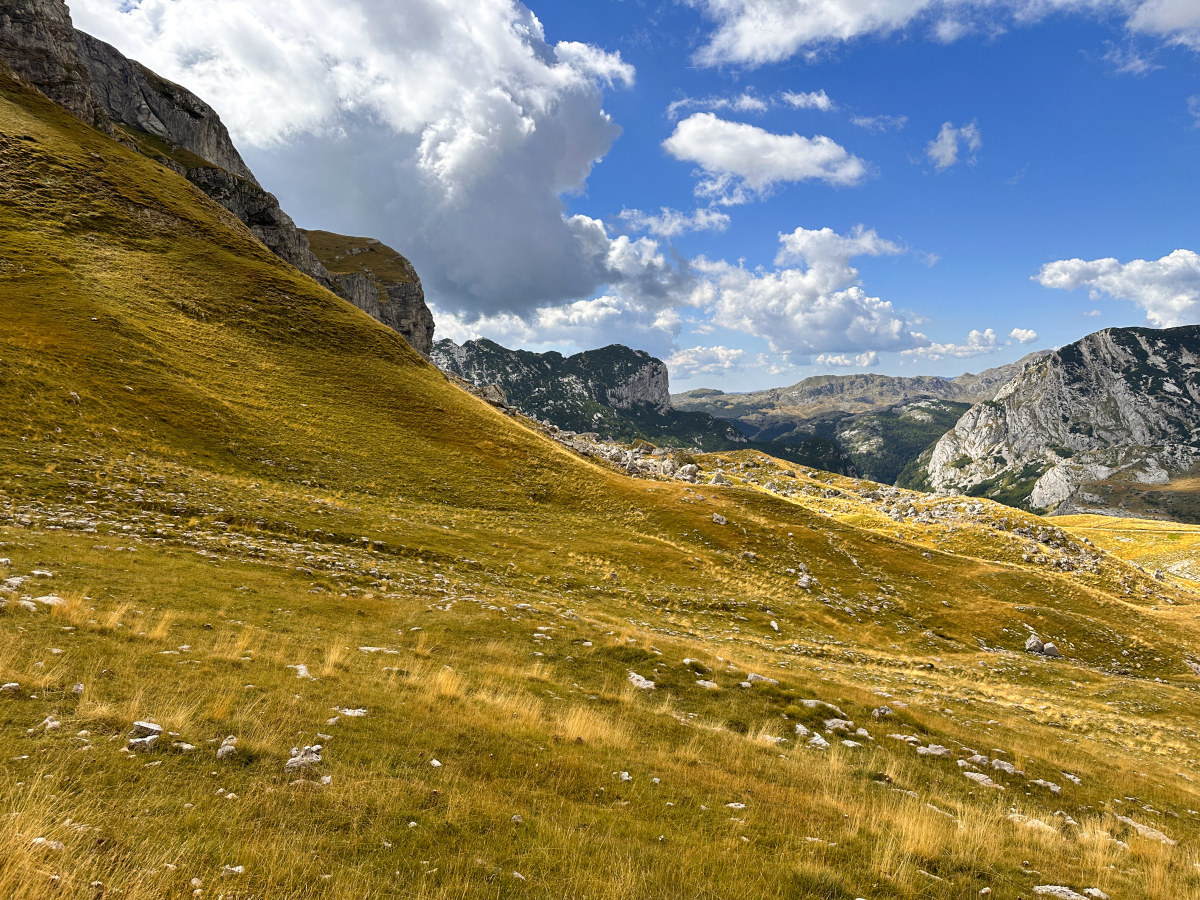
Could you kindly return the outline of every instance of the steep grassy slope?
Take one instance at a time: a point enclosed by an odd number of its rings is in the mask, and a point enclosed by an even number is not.
[[[1200,898],[1195,738],[1196,584],[1158,581],[1034,517],[991,504],[927,498],[810,470],[794,471],[749,451],[700,458],[704,470],[749,473],[722,489],[634,479],[568,452],[454,387],[390,331],[275,259],[229,216],[172,173],[88,130],[40,98],[3,81],[0,91],[0,620],[0,712],[0,896],[19,898],[729,897],[839,898],[1029,898],[1037,885],[1096,886],[1118,898]],[[125,751],[133,721],[150,719],[169,731],[145,754]],[[1065,660],[1020,653],[1029,626],[1064,649]],[[321,762],[288,772],[289,749],[320,743]],[[1167,832],[1177,846],[1143,836],[1117,816]],[[797,725],[826,734],[831,747],[812,750]],[[924,755],[889,733],[948,750]],[[968,751],[1013,764],[1006,775]],[[985,767],[997,788],[962,775]],[[631,670],[656,685],[634,688]]]

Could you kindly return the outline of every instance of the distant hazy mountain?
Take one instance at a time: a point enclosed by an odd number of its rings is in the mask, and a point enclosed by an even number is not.
[[[698,389],[671,396],[678,409],[705,412],[733,423],[751,439],[795,445],[816,436],[836,442],[861,476],[885,483],[895,483],[903,471],[946,432],[974,402],[990,397],[1028,362],[1045,354],[1039,351],[1015,363],[952,379],[934,376],[898,377],[869,374],[811,377],[791,386],[748,393],[730,394],[711,389]]]
[[[1200,325],[1168,329],[1120,328],[1102,330],[1056,351],[1030,365],[991,400],[975,404],[929,453],[922,470],[925,487],[985,496],[1035,510],[1061,513],[1093,512],[1106,514],[1168,517],[1200,522],[1200,507],[1185,480],[1200,458]]]

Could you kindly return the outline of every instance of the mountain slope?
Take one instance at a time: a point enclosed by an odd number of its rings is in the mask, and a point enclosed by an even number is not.
[[[1200,769],[1193,757],[1197,585],[1181,578],[1162,582],[1036,517],[992,504],[922,496],[808,470],[745,451],[700,456],[701,469],[754,473],[728,489],[625,477],[611,466],[577,457],[449,383],[399,336],[269,253],[237,219],[176,173],[132,152],[0,74],[0,744],[4,745],[0,896],[23,900],[70,897],[383,898],[587,897],[894,898],[1030,897],[1048,884],[1100,890],[1123,900],[1193,897]],[[1023,652],[1031,628],[1063,648],[1059,659]]]
[[[1035,509],[1062,512],[1109,512],[1119,515],[1149,513],[1199,521],[1187,487],[1176,497],[1169,487],[1179,476],[1189,477],[1200,455],[1200,325],[1168,329],[1124,328],[1105,329],[1060,349],[1032,365],[998,393],[994,400],[976,405],[937,444],[925,469],[932,489],[954,489],[980,496],[994,496]]]

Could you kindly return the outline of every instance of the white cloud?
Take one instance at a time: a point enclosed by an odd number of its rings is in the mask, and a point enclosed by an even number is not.
[[[637,209],[623,209],[618,218],[637,230],[668,238],[691,232],[702,231],[724,232],[730,223],[730,218],[726,213],[714,208],[698,208],[690,214],[662,206],[659,215],[649,215]]]
[[[665,360],[671,375],[681,380],[688,380],[702,375],[709,376],[719,376],[740,370],[745,351],[741,349],[733,349],[722,346],[706,347],[697,346],[689,349],[678,350]]]
[[[1038,335],[1035,330],[1029,329],[1015,328],[1009,333],[1009,338],[1016,341],[1021,344],[1025,344],[1032,343],[1038,340]]]
[[[819,355],[816,359],[817,364],[830,367],[864,367],[873,366],[878,363],[878,353],[870,351],[853,357],[843,354],[834,355],[826,354]]]
[[[850,121],[853,125],[871,130],[885,131],[889,129],[901,130],[907,122],[907,116],[878,115],[869,117],[859,116],[851,116]]]
[[[1160,67],[1153,64],[1134,47],[1124,50],[1111,42],[1106,42],[1107,50],[1102,59],[1113,66],[1116,73],[1123,74],[1143,75]]]
[[[799,109],[816,109],[822,111],[829,111],[835,108],[835,104],[822,89],[815,92],[784,92],[781,96],[783,101],[791,107]]]
[[[793,233],[780,235],[781,247],[775,263],[803,262],[804,267],[753,271],[721,261],[713,262],[701,258],[692,262],[701,279],[690,301],[711,310],[715,324],[765,339],[773,352],[782,354],[855,353],[873,350],[899,350],[916,346],[926,339],[909,331],[907,320],[887,302],[868,295],[858,283],[858,271],[849,264],[854,256],[902,253],[903,248],[860,226],[848,235],[839,235],[827,228],[819,230],[796,229]]]
[[[859,184],[867,176],[867,165],[828,137],[774,134],[756,126],[724,120],[710,113],[695,113],[679,123],[662,146],[677,159],[698,163],[705,177],[696,187],[696,195],[714,198],[719,203],[741,203],[769,192],[776,184],[817,179],[838,186]]]
[[[969,333],[965,344],[943,343],[932,343],[903,351],[902,355],[931,360],[940,360],[946,358],[968,358],[995,352],[999,347],[994,329],[989,328],[984,331],[973,330]]]
[[[828,45],[870,35],[887,35],[921,21],[930,23],[931,38],[948,43],[978,29],[991,34],[1003,29],[1009,20],[1018,23],[1032,23],[1053,12],[1072,12],[1097,16],[1124,16],[1129,32],[1150,35],[1169,42],[1200,50],[1200,5],[1191,0],[685,0],[702,11],[717,26],[694,56],[698,64],[711,66],[728,64],[757,66],[801,55],[811,58]]]
[[[1034,279],[1046,287],[1071,290],[1087,285],[1091,299],[1097,299],[1103,294],[1132,302],[1146,311],[1148,324],[1157,327],[1169,327],[1200,322],[1200,254],[1190,250],[1180,249],[1158,260],[1133,260],[1124,265],[1114,258],[1085,261],[1081,259],[1062,260],[1045,264]]]
[[[1188,113],[1194,118],[1193,128],[1200,128],[1200,93],[1187,98]]]
[[[528,311],[548,302],[593,295],[600,286],[563,211],[562,195],[582,190],[595,162],[606,154],[621,130],[601,108],[605,88],[633,84],[635,70],[616,54],[579,42],[547,43],[540,21],[523,4],[506,0],[143,0],[71,0],[76,26],[116,45],[123,52],[207,99],[219,112],[260,177],[301,224],[375,236],[412,257],[431,297],[447,309]]]
[[[976,153],[982,146],[981,134],[975,121],[956,129],[951,122],[944,122],[937,137],[927,145],[926,155],[934,164],[937,171],[943,171],[955,165],[958,161],[960,142],[972,153],[967,162],[972,165],[976,162]]]
[[[1099,316],[1102,314],[1100,310],[1096,309],[1086,311],[1082,314],[1088,317],[1094,317]]]
[[[669,120],[675,121],[682,111],[693,109],[716,110],[732,110],[738,112],[763,113],[769,109],[769,102],[748,91],[731,97],[708,96],[700,98],[685,97],[669,104],[666,113]]]

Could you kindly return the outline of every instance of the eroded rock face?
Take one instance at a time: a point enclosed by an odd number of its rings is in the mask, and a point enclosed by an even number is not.
[[[87,69],[79,54],[74,29],[67,6],[62,0],[5,0],[0,6],[0,57],[19,77],[88,125],[99,124],[104,118],[92,93]]]
[[[405,337],[409,344],[428,359],[432,350],[435,325],[432,314],[425,302],[422,284],[414,267],[403,255],[375,239],[351,237],[322,231],[308,231],[303,233],[317,257],[329,272],[334,292]]]
[[[1160,330],[1143,328],[1105,329],[1030,364],[991,401],[974,405],[935,446],[927,470],[932,488],[990,495],[1002,492],[1010,501],[1025,498],[1031,508],[1045,511],[1114,511],[1077,506],[1083,486],[1116,476],[1137,484],[1164,484],[1174,472],[1187,472],[1200,458],[1200,325]]]
[[[159,76],[139,63],[128,59],[114,47],[83,32],[75,32],[75,40],[80,56],[90,76],[92,94],[114,120],[185,149],[215,166],[259,186],[252,172],[242,159],[219,116],[210,106],[190,91]]]

